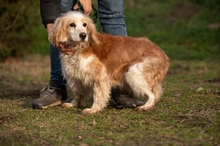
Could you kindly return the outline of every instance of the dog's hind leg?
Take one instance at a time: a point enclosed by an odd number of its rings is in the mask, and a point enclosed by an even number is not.
[[[155,97],[155,102],[158,102],[162,96],[163,95],[163,91],[161,85],[162,84],[156,84],[153,88],[153,94],[154,92],[156,99]]]
[[[136,108],[138,111],[143,111],[152,108],[159,99],[161,95],[160,89],[161,89],[160,87],[155,85],[156,84],[154,81],[150,80],[152,74],[146,74],[146,72],[144,77],[143,70],[143,64],[139,63],[141,64],[136,64],[131,67],[130,68],[127,73],[125,78],[127,83],[128,83],[130,87],[133,91],[136,96],[140,96],[144,97],[148,96],[148,98],[147,102],[143,105],[139,106]],[[149,77],[148,78],[147,80],[145,76]],[[152,82],[148,83],[148,81],[149,80]],[[152,88],[155,87],[157,88]]]
[[[150,86],[146,86],[146,89],[142,90],[148,95],[148,101],[143,105],[136,108],[138,111],[142,111],[152,108],[156,103],[157,102],[158,102],[162,95],[163,94],[161,85],[160,84],[156,84],[154,87],[150,88],[148,87]]]

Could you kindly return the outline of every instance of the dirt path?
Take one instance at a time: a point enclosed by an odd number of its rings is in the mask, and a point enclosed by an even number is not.
[[[37,95],[42,87],[46,85],[49,79],[50,67],[49,56],[43,57],[39,55],[31,55],[27,56],[23,59],[8,58],[4,63],[0,63],[0,71],[1,69],[0,76],[0,87],[1,85],[0,92],[0,96],[3,97],[12,96],[15,94],[21,94],[19,95],[26,94],[33,94]]]

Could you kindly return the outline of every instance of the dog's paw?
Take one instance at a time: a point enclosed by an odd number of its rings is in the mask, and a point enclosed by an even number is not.
[[[72,103],[64,103],[60,106],[64,108],[69,108],[74,107]]]
[[[87,108],[83,110],[82,113],[85,114],[92,114],[97,113],[97,110],[91,109],[92,108]]]

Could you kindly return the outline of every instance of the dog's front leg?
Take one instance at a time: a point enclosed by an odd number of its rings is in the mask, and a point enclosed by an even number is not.
[[[68,85],[72,91],[73,92],[73,96],[74,96],[72,101],[70,103],[66,103],[62,104],[62,107],[67,108],[75,107],[76,108],[81,105],[81,101],[85,98],[89,98],[90,97],[90,93],[91,89],[89,86],[84,86],[80,80],[74,79],[74,81],[72,80],[68,80]]]
[[[104,109],[107,105],[110,98],[110,89],[109,76],[108,78],[107,73],[105,73],[98,76],[97,74],[96,79],[94,82],[93,91],[93,104],[91,108],[84,109],[82,112],[85,114],[90,114],[95,113]]]

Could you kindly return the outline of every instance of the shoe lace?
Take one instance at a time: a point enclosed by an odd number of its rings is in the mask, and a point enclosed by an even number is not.
[[[51,87],[49,85],[45,87],[41,90],[41,95],[44,95],[44,97],[49,97],[55,90],[55,88]]]

